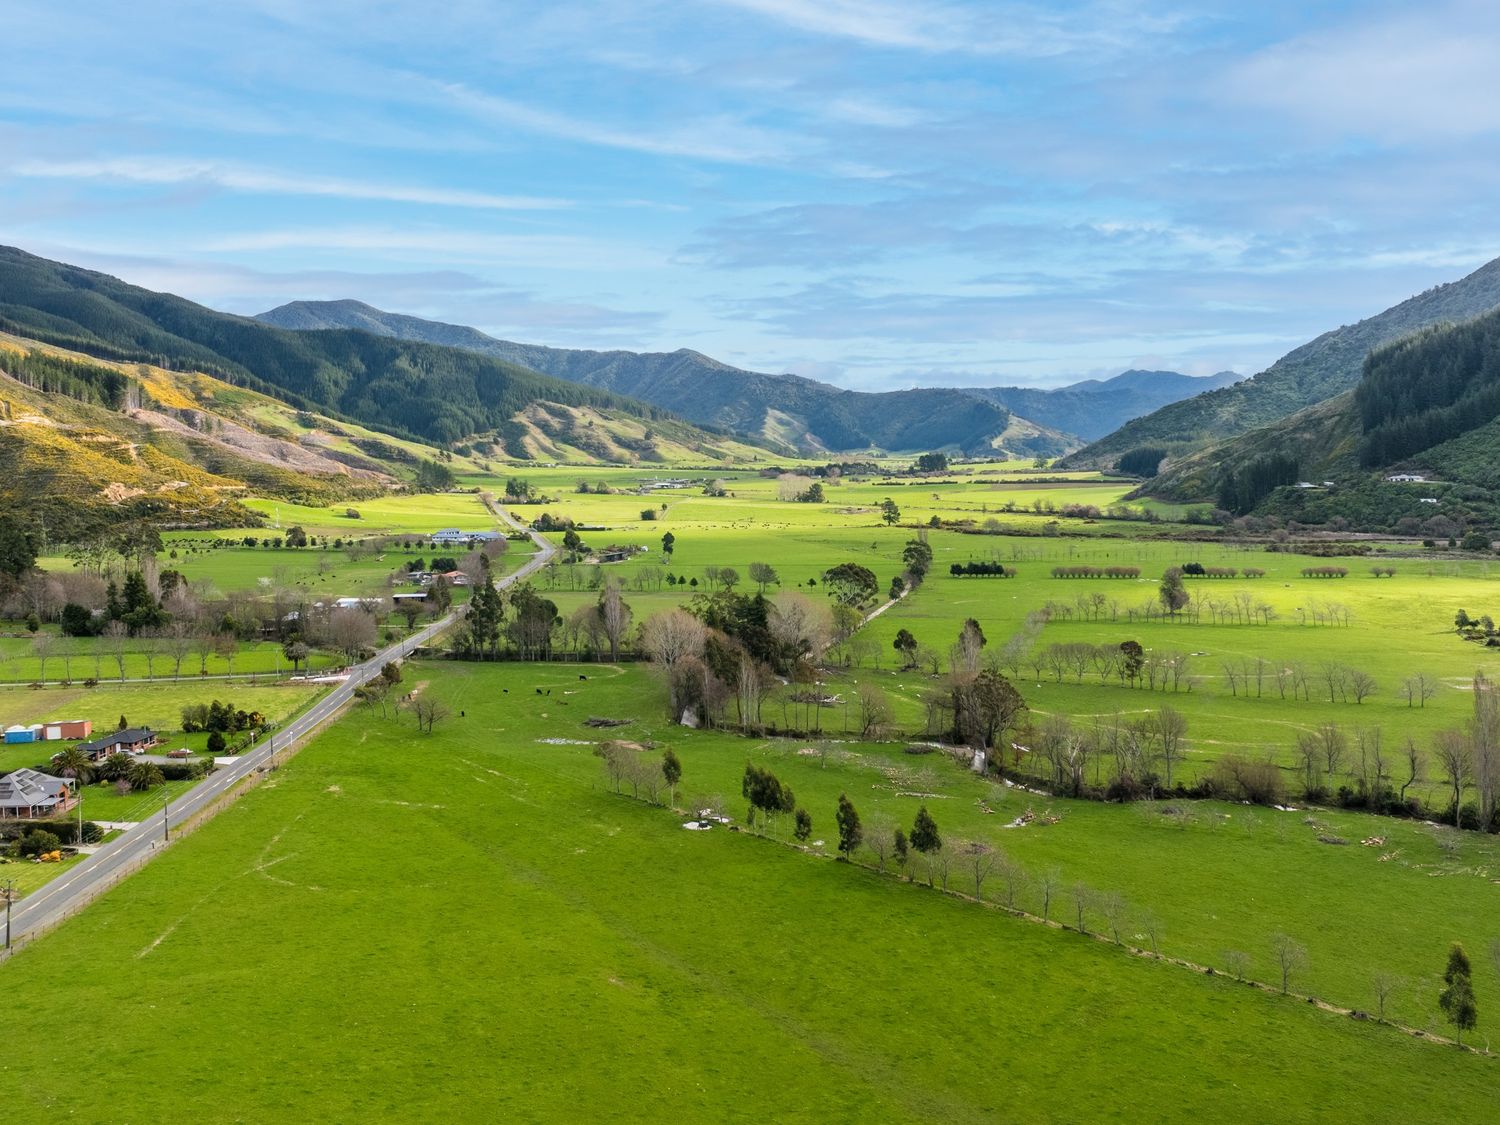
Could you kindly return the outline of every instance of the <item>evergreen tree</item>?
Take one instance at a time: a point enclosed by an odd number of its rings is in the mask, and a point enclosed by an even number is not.
[[[910,847],[928,856],[942,848],[941,838],[935,821],[931,816],[924,804],[918,810],[909,839]]]
[[[1439,1005],[1450,1023],[1455,1027],[1458,1044],[1462,1044],[1463,1033],[1477,1026],[1477,1006],[1473,990],[1470,960],[1460,944],[1454,943],[1451,947],[1444,976],[1445,986],[1439,996]]]
[[[841,793],[838,803],[836,818],[839,837],[838,850],[845,860],[851,859],[863,840],[863,832],[860,817],[855,807],[846,794]]]

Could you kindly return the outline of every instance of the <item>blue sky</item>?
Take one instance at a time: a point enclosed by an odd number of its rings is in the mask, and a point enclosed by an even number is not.
[[[7,0],[0,17],[0,240],[245,314],[298,298],[355,297],[388,309],[473,325],[508,338],[566,346],[701,350],[738,366],[796,372],[859,388],[996,383],[1048,385],[1140,366],[1252,372],[1316,333],[1359,318],[1500,256],[1500,5],[1486,2],[1178,4],[1125,0],[1064,3],[851,0],[541,3],[262,0],[218,3]]]

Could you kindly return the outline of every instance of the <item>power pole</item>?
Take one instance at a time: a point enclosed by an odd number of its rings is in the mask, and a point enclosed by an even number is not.
[[[13,879],[7,882],[4,893],[6,912],[6,924],[5,947],[7,951],[11,948],[11,908],[15,895]]]
[[[163,842],[169,842],[170,838],[169,832],[168,811],[170,800],[170,790],[166,788],[164,783],[163,827]]]

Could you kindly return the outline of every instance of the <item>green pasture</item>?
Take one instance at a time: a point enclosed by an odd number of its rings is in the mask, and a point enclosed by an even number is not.
[[[436,494],[396,494],[320,507],[297,505],[276,500],[254,499],[246,501],[246,507],[261,513],[269,523],[258,534],[282,534],[291,526],[302,526],[309,535],[344,537],[392,534],[422,534],[452,527],[468,530],[492,530],[496,522],[475,493],[441,493]],[[350,518],[347,513],[351,509],[359,513],[358,518]]]
[[[233,657],[190,649],[184,653],[180,668],[175,667],[175,658],[161,643],[150,638],[128,638],[124,657],[123,674],[106,637],[72,638],[49,632],[51,643],[44,665],[47,682],[97,680],[101,684],[153,677],[156,681],[187,682],[205,675],[282,675],[291,673],[291,666],[278,642],[239,642]],[[0,636],[0,682],[26,685],[41,679],[44,664],[33,639],[25,634],[18,636]],[[342,658],[315,651],[308,662],[314,670],[342,663]],[[147,648],[157,646],[148,661]]]
[[[186,705],[217,700],[234,703],[237,708],[259,712],[279,723],[311,701],[324,689],[320,685],[283,682],[268,684],[215,680],[200,682],[185,680],[120,685],[103,683],[92,689],[79,685],[41,689],[13,688],[0,690],[0,727],[16,724],[25,725],[65,719],[90,719],[97,738],[116,729],[122,715],[131,726],[149,726],[160,732],[180,731],[182,709]],[[34,743],[0,747],[0,771],[38,764],[67,743]],[[162,748],[162,752],[184,745],[196,751],[205,750],[206,735],[177,733]]]
[[[1459,607],[1477,616],[1500,600],[1500,562],[1400,551],[1387,544],[1370,557],[1317,558],[1251,546],[1157,540],[997,536],[931,531],[934,566],[923,586],[867,626],[868,648],[849,676],[879,683],[890,695],[899,725],[914,731],[924,722],[920,694],[934,684],[926,670],[902,670],[892,642],[906,628],[948,668],[948,653],[967,617],[978,620],[993,651],[1021,627],[1028,613],[1051,605],[1054,611],[1037,644],[1140,642],[1148,652],[1187,654],[1188,675],[1176,692],[1152,692],[1097,678],[1024,665],[1014,680],[1037,716],[1060,711],[1084,720],[1119,713],[1127,717],[1170,704],[1190,720],[1186,777],[1196,777],[1225,752],[1272,757],[1289,767],[1298,733],[1332,720],[1350,729],[1380,727],[1387,749],[1395,752],[1409,735],[1426,747],[1437,730],[1463,724],[1470,712],[1469,684],[1477,668],[1500,676],[1496,651],[1459,640],[1450,626]],[[565,615],[598,597],[590,582],[599,572],[622,580],[636,620],[687,601],[694,589],[641,583],[653,570],[704,581],[704,568],[732,566],[741,574],[740,592],[753,592],[747,565],[756,560],[773,564],[782,582],[767,591],[797,589],[822,601],[821,589],[805,585],[832,565],[855,560],[875,571],[883,589],[901,569],[900,552],[914,531],[898,527],[792,527],[773,531],[751,526],[679,526],[670,562],[661,552],[660,538],[670,525],[649,524],[631,531],[582,532],[588,545],[645,545],[649,551],[609,565],[559,563],[534,581]],[[1215,623],[1209,608],[1171,620],[1148,620],[1141,607],[1156,605],[1161,572],[1192,560],[1209,567],[1260,568],[1260,578],[1187,579],[1187,588],[1197,601],[1231,604],[1242,594],[1273,609],[1268,623]],[[1320,671],[1335,663],[1373,675],[1377,689],[1360,703],[1338,696],[1331,702]],[[1138,579],[1051,578],[1055,566],[1138,567]],[[997,560],[1018,573],[1014,578],[952,577],[951,563]],[[1419,673],[1436,681],[1436,694],[1423,706],[1408,706],[1401,684]],[[1309,685],[1302,699],[1276,685],[1273,669],[1302,667]],[[1303,568],[1332,564],[1349,569],[1342,580],[1303,577]],[[1433,766],[1414,792],[1436,799],[1443,785]],[[1317,623],[1334,606],[1346,624]],[[1232,686],[1228,664],[1236,677],[1246,668],[1252,679]],[[1395,577],[1373,577],[1376,566],[1395,568]]]
[[[898,504],[903,525],[925,525],[934,515],[945,520],[997,520],[1006,528],[1037,529],[1060,517],[1055,510],[1067,504],[1093,505],[1102,509],[1123,502],[1130,485],[1103,481],[1095,474],[1062,474],[1064,481],[1045,473],[1045,482],[999,472],[987,477],[970,471],[950,473],[939,479],[896,477],[823,481],[826,499],[824,503],[802,503],[781,499],[782,482],[745,471],[632,470],[519,469],[509,476],[525,478],[548,501],[514,506],[513,513],[529,520],[544,511],[588,525],[599,525],[623,532],[641,532],[690,529],[725,529],[747,533],[882,526],[879,506],[887,496]],[[1159,531],[1161,526],[1101,519],[1094,523],[1066,518],[1064,527],[1093,534],[1133,529],[1137,535]],[[641,483],[665,478],[687,478],[695,482],[687,487],[638,494]],[[474,478],[472,482],[498,495],[504,492],[507,476]],[[1130,503],[1130,507],[1150,507],[1169,520],[1185,509],[1171,505]],[[595,488],[600,482],[620,491],[604,495],[577,491],[583,481]],[[730,495],[720,497],[704,495],[705,482],[718,481]],[[655,520],[642,520],[646,508],[656,512]]]
[[[1452,857],[1415,826],[1382,849],[1321,844],[1300,816],[1204,805],[1183,818],[1140,809],[1052,802],[1059,824],[1001,829],[1033,800],[974,777],[938,757],[909,758],[896,747],[840,745],[825,763],[800,747],[666,728],[644,672],[581,667],[426,665],[409,670],[454,711],[430,738],[366,711],[353,712],[241,801],[9,964],[14,1022],[40,1026],[61,1009],[131,1032],[94,1042],[90,1066],[56,1082],[57,1042],[47,1035],[15,1036],[5,1054],[19,1110],[130,1121],[192,1104],[196,1120],[350,1117],[566,1120],[616,1116],[811,1119],[1081,1120],[1148,1106],[1151,1119],[1391,1120],[1483,1118],[1496,1093],[1495,1062],[1126,952],[826,859],[836,795],[847,790],[869,822],[910,816],[925,801],[950,843],[965,835],[997,840],[1029,869],[1121,894],[1158,914],[1163,952],[1212,963],[1240,947],[1265,977],[1270,932],[1284,928],[1309,947],[1309,967],[1293,986],[1368,1008],[1366,974],[1379,968],[1410,978],[1393,1013],[1426,1026],[1447,941],[1463,939],[1475,955],[1482,1030],[1500,995],[1481,953],[1494,914],[1478,910],[1493,841],[1467,837]],[[683,804],[720,792],[739,817],[738,780],[747,756],[775,768],[814,816],[813,855],[726,830],[684,832],[670,813],[614,794],[591,752],[589,714],[638,719],[615,734],[670,739],[684,762]],[[180,1067],[183,1044],[254,1042],[232,1068]],[[1332,817],[1323,833],[1352,834],[1382,820]],[[119,1083],[122,1069],[171,1073],[171,1081]]]

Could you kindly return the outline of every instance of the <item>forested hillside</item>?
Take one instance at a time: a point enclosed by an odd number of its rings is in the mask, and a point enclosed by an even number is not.
[[[348,300],[328,302],[295,302],[259,315],[265,322],[300,330],[354,327],[406,340],[421,340],[468,349],[573,382],[642,399],[696,422],[805,452],[945,448],[982,453],[1008,427],[1011,413],[1003,406],[957,390],[926,389],[881,393],[851,392],[790,374],[772,375],[738,369],[686,348],[667,353],[562,349],[496,339],[474,329],[387,312]],[[1022,455],[1061,453],[1073,445],[1062,435],[1038,435],[1016,443],[1012,452]]]
[[[1232,514],[1272,514],[1306,523],[1330,523],[1370,531],[1395,530],[1445,537],[1473,526],[1500,528],[1500,315],[1498,311],[1464,322],[1426,328],[1372,352],[1365,361],[1360,386],[1279,421],[1173,461],[1141,490],[1154,496],[1186,502],[1212,502]],[[1426,478],[1418,483],[1385,480],[1398,471]]]
[[[149,291],[102,274],[36,257],[14,248],[0,247],[0,330],[103,358],[151,363],[167,369],[202,371],[231,383],[271,394],[299,407],[327,412],[398,435],[446,445],[482,434],[503,443],[505,432],[514,434],[515,416],[538,402],[617,413],[645,422],[687,445],[704,445],[706,435],[692,430],[661,409],[465,350],[347,330],[308,333],[287,331],[251,319],[219,313],[175,296]]]
[[[1122,426],[1119,430],[1067,457],[1067,467],[1113,467],[1121,456],[1141,447],[1160,447],[1178,456],[1277,420],[1350,389],[1359,382],[1365,358],[1373,349],[1427,326],[1468,319],[1500,306],[1500,262],[1498,258],[1458,281],[1431,289],[1363,321],[1325,333],[1291,352],[1254,378],[1171,405]]]

